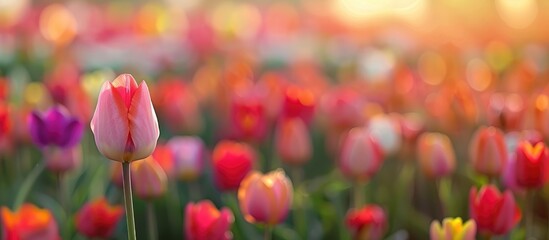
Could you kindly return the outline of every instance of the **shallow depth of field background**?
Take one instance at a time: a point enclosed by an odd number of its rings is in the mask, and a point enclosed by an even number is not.
[[[87,201],[104,195],[113,203],[122,203],[122,191],[111,183],[111,163],[97,151],[89,125],[101,84],[123,73],[131,73],[138,82],[145,80],[149,85],[160,124],[160,145],[175,136],[190,135],[199,136],[210,151],[222,139],[246,141],[259,153],[256,169],[264,171],[283,167],[291,178],[292,169],[280,161],[273,145],[276,122],[284,96],[284,86],[293,85],[310,91],[315,115],[309,127],[313,145],[312,157],[302,168],[302,182],[294,188],[294,203],[304,207],[308,226],[305,233],[309,239],[349,239],[349,233],[343,219],[349,207],[351,183],[337,169],[339,126],[333,126],[339,117],[349,119],[344,127],[360,126],[373,121],[386,154],[382,168],[365,186],[365,202],[378,204],[384,208],[388,217],[387,239],[427,239],[430,221],[447,216],[460,216],[468,220],[468,200],[470,187],[488,183],[488,178],[475,174],[469,162],[469,143],[474,132],[481,125],[499,126],[508,136],[511,145],[514,134],[522,130],[536,129],[534,109],[549,105],[534,99],[548,86],[549,0],[326,0],[234,1],[230,0],[98,1],[1,0],[0,5],[0,98],[12,111],[13,124],[0,132],[0,206],[11,206],[19,197],[51,210],[59,223],[60,231],[71,239],[84,239],[73,229],[73,214]],[[38,171],[35,167],[42,159],[39,151],[28,139],[24,114],[32,110],[44,110],[55,104],[61,104],[85,122],[85,132],[82,142],[83,159],[81,167],[67,174],[66,186],[71,212],[67,213],[57,200],[57,177],[46,170]],[[196,182],[170,181],[168,190],[163,198],[154,201],[158,221],[159,239],[183,239],[183,209],[187,202],[208,198],[217,206],[227,206],[237,210],[234,193],[220,193],[213,183],[207,155],[205,170]],[[447,192],[438,192],[438,182],[424,176],[416,163],[415,137],[422,131],[442,132],[450,137],[457,156],[457,170],[443,183],[452,185]],[[262,97],[260,103],[265,112],[266,131],[263,137],[236,135],[230,117],[232,98],[251,91]],[[286,221],[274,229],[274,239],[300,239],[290,212]],[[539,194],[536,221],[541,229],[547,225],[549,188]],[[145,203],[135,197],[137,236],[146,236]],[[241,239],[256,239],[262,235],[260,228],[244,222],[237,222]],[[333,96],[343,91],[351,92],[351,100],[333,105]],[[179,124],[170,122],[170,106],[180,110],[184,120]],[[124,240],[126,228],[122,218],[114,238]],[[170,81],[184,82],[181,92],[162,85]],[[523,230],[520,224],[507,238],[522,236]],[[452,200],[442,214],[440,197]],[[337,104],[351,104],[349,112],[339,112]]]

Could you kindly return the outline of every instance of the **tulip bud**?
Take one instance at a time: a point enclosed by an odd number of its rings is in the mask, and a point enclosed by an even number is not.
[[[153,107],[151,101],[147,85],[144,81],[138,86],[134,78],[129,74],[124,74],[119,76],[111,82],[105,82],[102,87],[98,100],[96,109],[90,125],[95,137],[96,144],[100,152],[106,157],[112,160],[122,162],[130,162],[136,160],[143,159],[151,155],[156,146],[159,135],[158,121]]]
[[[383,153],[376,139],[364,128],[352,128],[349,132],[342,146],[340,158],[338,164],[340,169],[345,176],[351,179],[359,181],[365,181],[372,177],[380,168],[383,162]]]
[[[142,199],[147,200],[151,200],[162,196],[166,192],[167,188],[167,178],[166,174],[159,164],[155,161],[154,161],[152,157],[148,157],[142,161],[137,162],[132,164],[132,172],[131,176],[133,185],[132,185],[136,195]]]
[[[168,142],[168,146],[170,149],[173,157],[174,171],[175,176],[184,181],[191,181],[195,180],[199,177],[203,170],[205,150],[204,144],[200,138],[196,137],[175,137]]]
[[[89,238],[102,238],[107,239],[112,237],[118,223],[124,212],[122,206],[119,205],[111,206],[106,199],[103,197],[87,203],[86,203],[75,216],[76,228],[79,233]]]
[[[3,235],[3,239],[10,240],[57,240],[61,239],[58,230],[58,226],[51,212],[46,209],[40,209],[33,205],[28,203],[22,205],[20,209],[16,212],[12,212],[7,207],[2,207],[0,211],[0,222]]]
[[[276,170],[264,175],[255,171],[250,173],[242,182],[238,191],[238,199],[242,213],[247,221],[251,223],[260,223],[267,224],[272,226],[284,221],[292,204],[293,194],[293,189],[291,181],[287,177],[282,170]]]
[[[431,223],[430,230],[430,240],[474,240],[476,233],[476,224],[474,220],[468,220],[467,222],[463,223],[462,219],[458,217],[459,218],[445,218],[442,223],[442,226],[439,221],[435,220]]]
[[[282,161],[291,165],[302,165],[311,158],[312,150],[311,141],[307,127],[301,118],[289,118],[287,119],[281,119],[280,123],[276,130],[276,149]]]
[[[47,169],[53,172],[62,173],[72,170],[79,166],[82,160],[82,156],[81,147],[78,145],[69,148],[47,147],[43,149],[44,160],[45,160]]]
[[[74,147],[81,139],[83,132],[83,126],[77,118],[70,116],[68,112],[64,107],[57,106],[51,108],[43,114],[37,112],[33,112],[30,118],[29,125],[31,136],[34,144],[41,148],[48,146],[54,146],[64,148]]]
[[[402,142],[402,138],[400,124],[397,119],[395,115],[378,114],[370,119],[367,125],[368,130],[371,134],[378,142],[382,150],[386,154],[392,154],[399,150],[401,146]]]
[[[251,171],[255,161],[256,161],[256,155],[253,149],[246,144],[229,141],[223,141],[218,143],[214,149],[212,159],[213,163],[212,165],[213,169],[214,181],[219,189],[223,191],[237,190],[245,176]]]
[[[534,145],[529,142],[525,141],[520,143],[516,151],[516,166],[515,170],[517,183],[520,187],[527,188],[540,188],[547,182],[549,175],[549,156],[547,148],[543,142],[539,142]]]
[[[359,240],[367,239],[372,240],[382,239],[384,232],[386,229],[387,221],[386,216],[382,208],[376,205],[367,205],[360,209],[353,209],[348,212],[346,218],[346,226],[350,229],[354,239]]]
[[[480,128],[474,135],[469,148],[471,161],[475,170],[479,173],[492,177],[499,176],[503,170],[508,156],[504,136],[501,130],[494,127],[488,127],[484,128]]]
[[[228,240],[232,239],[232,233],[229,231],[234,220],[232,212],[228,209],[224,208],[220,211],[208,200],[204,200],[197,203],[188,203],[185,210],[185,223],[184,230],[186,239],[191,240]]]
[[[470,213],[471,218],[476,222],[478,231],[482,233],[493,235],[503,235],[509,233],[512,228],[520,221],[521,216],[521,212],[516,204],[512,193],[508,190],[501,194],[499,190],[493,185],[485,185],[478,192],[476,187],[471,188],[469,199]]]
[[[418,140],[417,150],[419,163],[422,170],[428,177],[437,178],[443,177],[452,173],[455,168],[455,154],[450,139],[446,135],[438,133],[423,133]]]

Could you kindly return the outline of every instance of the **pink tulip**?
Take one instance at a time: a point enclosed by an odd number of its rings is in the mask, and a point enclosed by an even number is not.
[[[166,174],[162,168],[151,156],[147,158],[142,161],[137,162],[131,165],[133,189],[138,197],[145,200],[149,200],[161,197],[167,190],[167,178]]]
[[[495,127],[487,127],[480,129],[476,132],[470,145],[470,153],[474,169],[479,173],[489,176],[497,176],[502,172],[507,160],[507,152],[503,132]]]
[[[247,175],[242,182],[238,191],[238,198],[242,213],[247,221],[253,223],[262,223],[272,225],[282,222],[286,217],[291,206],[293,197],[293,189],[291,181],[287,177],[282,170],[276,170],[264,175],[255,171]]]
[[[191,240],[227,240],[232,239],[232,234],[230,230],[231,226],[234,221],[234,217],[231,211],[227,208],[218,209],[208,200],[204,200],[197,203],[188,203],[185,210],[185,221],[184,230],[186,239]]]
[[[145,158],[151,155],[156,146],[159,135],[158,121],[151,100],[147,85],[144,81],[138,86],[134,78],[129,74],[122,74],[111,82],[105,82],[102,87],[98,100],[97,105],[91,124],[91,129],[94,134],[96,144],[100,152],[109,159],[121,162],[129,162]]]
[[[47,147],[42,150],[47,169],[53,172],[61,173],[69,171],[79,167],[82,160],[82,154],[80,144],[72,147],[66,148],[51,147]]]
[[[195,180],[199,177],[203,170],[204,164],[205,149],[203,141],[198,137],[173,137],[167,144],[167,145],[171,152],[173,160],[173,174],[178,178],[185,181],[190,181]]]
[[[311,139],[309,135],[309,131],[306,125],[301,118],[294,118],[281,119],[278,127],[276,130],[276,149],[282,161],[288,164],[295,165],[302,165],[311,158],[312,152],[312,146]]]
[[[439,133],[423,133],[418,140],[417,150],[419,163],[423,173],[429,177],[436,178],[442,177],[450,174],[454,171],[456,163],[455,156],[451,141],[446,135]]]
[[[350,130],[346,138],[343,143],[339,162],[339,167],[343,174],[345,176],[351,179],[363,181],[367,180],[373,176],[380,168],[383,162],[383,152],[377,140],[364,128],[355,128]]]

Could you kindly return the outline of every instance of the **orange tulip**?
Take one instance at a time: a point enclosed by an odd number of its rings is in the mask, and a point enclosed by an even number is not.
[[[420,167],[427,176],[436,178],[445,176],[452,173],[454,171],[456,162],[455,155],[450,139],[446,135],[439,133],[423,133],[418,140],[417,150]]]
[[[253,223],[262,223],[272,225],[282,222],[286,217],[291,206],[293,197],[293,189],[291,181],[287,177],[282,170],[276,170],[264,175],[255,171],[246,176],[242,182],[238,192],[238,198],[242,213],[247,221]]]
[[[487,127],[477,130],[469,147],[471,157],[470,157],[474,168],[477,172],[489,176],[497,176],[501,174],[508,158],[504,136],[502,131],[494,127]]]
[[[134,78],[129,74],[124,74],[119,76],[111,82],[105,82],[102,87],[93,118],[91,122],[91,128],[94,135],[96,144],[99,150],[103,155],[112,160],[122,162],[130,162],[136,160],[143,159],[151,155],[156,146],[159,135],[158,121],[153,107],[151,101],[147,85],[144,81],[138,86]]]
[[[286,119],[282,119],[276,131],[276,149],[282,161],[291,165],[302,165],[311,158],[312,151],[311,140],[307,127],[301,118],[290,118]]]
[[[76,228],[79,233],[89,238],[104,238],[106,239],[111,237],[124,211],[121,205],[111,206],[107,200],[103,197],[85,204],[76,215]]]
[[[2,239],[7,240],[59,240],[61,239],[58,232],[58,226],[53,216],[49,210],[45,209],[41,209],[31,204],[23,204],[17,212],[11,212],[8,208],[4,207],[1,208],[0,213],[2,228],[4,234]]]

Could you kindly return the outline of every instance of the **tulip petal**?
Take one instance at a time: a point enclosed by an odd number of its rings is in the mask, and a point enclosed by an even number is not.
[[[443,230],[439,222],[440,221],[435,220],[431,223],[430,228],[430,239],[433,240],[444,240]]]
[[[32,139],[34,143],[40,147],[43,147],[48,144],[48,140],[46,132],[46,127],[45,123],[40,114],[36,112],[32,112],[29,122],[30,134]]]
[[[60,146],[63,147],[71,147],[77,144],[80,140],[82,136],[83,132],[83,127],[79,120],[78,120],[74,118],[74,119],[69,120],[69,121],[66,125],[64,132],[63,138],[60,142]]]
[[[106,157],[112,160],[123,162],[124,160],[124,156],[126,147],[129,131],[129,127],[127,119],[127,110],[126,110],[123,102],[114,93],[113,95],[114,88],[110,82],[105,82],[103,85],[98,98],[97,106],[90,125],[95,137],[96,144],[100,152]]]
[[[132,155],[132,159],[136,160],[145,158],[151,155],[156,146],[159,135],[159,130],[157,117],[151,101],[149,90],[146,83],[142,82],[133,95],[128,113],[129,127],[131,139],[133,142],[135,151]]]

